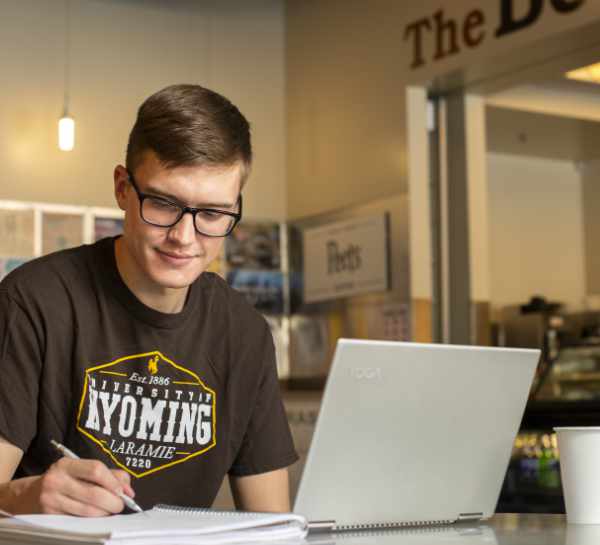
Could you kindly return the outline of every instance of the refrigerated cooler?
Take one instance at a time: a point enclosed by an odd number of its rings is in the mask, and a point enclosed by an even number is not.
[[[507,473],[497,507],[497,512],[565,513],[565,509],[560,476],[560,454],[553,428],[559,426],[600,426],[600,340],[595,333],[596,329],[594,322],[599,316],[593,316],[592,324],[581,329],[581,336],[574,335],[574,323],[581,322],[581,315],[570,320],[566,315],[565,327],[557,332],[562,338],[562,346],[557,346],[555,357],[541,362],[540,371],[525,412],[520,431],[516,439]]]

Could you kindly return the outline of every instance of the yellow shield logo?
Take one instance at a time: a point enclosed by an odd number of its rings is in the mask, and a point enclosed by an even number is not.
[[[142,477],[203,454],[216,445],[216,394],[193,372],[171,361],[158,351],[124,357],[87,369],[78,414],[77,429],[110,456],[117,465],[136,477]]]

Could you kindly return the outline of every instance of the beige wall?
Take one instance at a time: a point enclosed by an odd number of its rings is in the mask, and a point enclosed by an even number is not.
[[[598,243],[600,239],[600,159],[583,162],[581,168],[583,200],[584,232],[585,232],[584,245],[586,256],[586,292],[589,297],[588,303],[596,308],[600,302],[600,252],[598,252]]]
[[[486,130],[489,151],[508,154],[571,161],[584,161],[600,157],[600,150],[598,146],[600,139],[600,123],[558,115],[552,115],[492,106],[486,108]]]
[[[534,26],[500,39],[493,37],[500,13],[498,0],[470,0],[403,2],[392,0],[371,0],[367,6],[363,0],[305,0],[287,3],[288,167],[288,207],[290,217],[297,218],[406,191],[407,174],[405,88],[408,83],[430,84],[435,77],[443,76],[435,85],[480,81],[561,54],[595,41],[597,33],[579,31],[567,41],[555,38],[549,43],[540,41],[587,25],[600,19],[600,2],[585,2],[577,12],[566,15],[555,13],[547,0],[542,14]],[[455,17],[461,21],[474,7],[482,9],[487,22],[485,39],[480,47],[473,49],[463,47],[459,53],[411,71],[412,42],[403,39],[406,24],[437,12],[443,4],[446,18]],[[423,46],[427,59],[431,57],[435,38],[431,32]],[[526,9],[525,0],[515,0],[516,12],[520,16]],[[533,74],[531,69],[520,77]]]
[[[565,77],[565,81],[547,82],[540,84],[526,84],[517,86],[487,98],[487,103],[491,106],[563,117],[563,118],[578,119],[586,121],[600,121],[600,94],[595,86],[586,83],[569,81]]]
[[[309,0],[287,3],[287,61],[286,65],[288,110],[288,212],[292,219],[381,198],[404,191],[406,171],[404,85],[398,44],[400,40],[397,23],[405,19],[408,8],[406,2],[370,2],[368,10],[362,0],[330,1]]]
[[[286,217],[285,165],[284,0],[229,0],[216,2],[137,0],[71,0],[72,11],[71,111],[76,121],[76,147],[72,153],[57,150],[56,128],[63,101],[64,26],[64,2],[56,0],[3,1],[0,5],[0,47],[2,62],[2,85],[0,90],[0,198],[101,206],[114,206],[111,188],[113,165],[123,160],[126,139],[140,101],[153,92],[169,84],[183,82],[204,84],[228,96],[247,116],[252,123],[256,160],[252,177],[245,193],[245,208],[247,217],[281,220]]]
[[[290,218],[301,218],[400,194],[409,194],[409,200],[424,195],[414,184],[429,185],[426,165],[409,165],[408,148],[423,135],[406,136],[408,121],[406,86],[426,86],[441,94],[466,87],[471,94],[497,91],[528,78],[546,78],[548,74],[597,60],[600,52],[596,45],[600,15],[600,2],[587,1],[574,13],[559,15],[546,0],[543,11],[533,26],[499,38],[494,35],[500,19],[500,0],[470,0],[403,2],[392,0],[370,0],[368,4],[360,0],[304,0],[287,2],[286,66],[287,88],[287,154],[288,214]],[[484,40],[478,48],[468,48],[461,42],[459,52],[434,62],[432,58],[435,41],[434,30],[428,33],[422,47],[427,63],[414,71],[410,67],[413,57],[413,42],[404,38],[406,25],[425,17],[431,17],[442,8],[446,19],[457,19],[457,33],[461,37],[464,18],[474,9],[481,9],[486,20]],[[432,256],[427,252],[410,252],[411,297],[428,307]],[[411,210],[410,248],[422,245],[428,219],[426,210]],[[530,4],[527,0],[514,0],[515,14],[522,17]],[[485,292],[488,279],[480,276],[473,281],[478,292]],[[409,187],[409,167],[422,175],[420,180],[411,174]],[[471,242],[481,249],[485,243],[481,237]],[[411,161],[427,155],[410,153]],[[403,275],[409,272],[400,270],[391,274]]]
[[[491,301],[494,308],[524,303],[534,295],[543,295],[549,300],[563,302],[572,310],[580,310],[584,307],[586,294],[585,277],[584,224],[582,196],[582,181],[580,172],[572,161],[494,153],[488,153],[491,272]]]
[[[564,117],[570,110],[554,106],[564,104],[563,96],[555,91],[551,115],[494,107],[487,107],[488,166],[493,184],[489,205],[494,222],[490,234],[490,247],[493,253],[492,303],[496,309],[503,305],[523,302],[535,293],[546,295],[552,293],[554,298],[568,303],[572,309],[598,308],[600,288],[600,261],[596,247],[600,234],[599,207],[600,197],[598,149],[597,144],[600,134],[600,123],[578,119],[578,101],[574,102],[573,117]],[[542,98],[550,95],[548,89],[540,88]],[[490,102],[498,105],[495,96]],[[523,96],[520,89],[515,97]]]

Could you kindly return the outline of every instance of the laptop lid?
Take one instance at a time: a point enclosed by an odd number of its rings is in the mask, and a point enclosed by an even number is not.
[[[443,523],[464,519],[488,518],[493,514],[540,354],[539,350],[499,348],[339,339],[293,511],[304,515],[311,521],[333,521],[336,529],[345,529]]]

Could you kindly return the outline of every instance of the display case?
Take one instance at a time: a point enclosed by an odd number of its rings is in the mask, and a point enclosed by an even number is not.
[[[563,426],[600,426],[600,340],[595,333],[597,316],[587,315],[587,320],[580,315],[565,316],[561,326],[550,332],[550,338],[555,340],[554,348],[543,344],[544,352],[515,444],[497,508],[501,512],[564,513],[565,508],[560,477],[560,457],[554,427]],[[548,329],[543,333],[548,338]]]
[[[551,364],[546,375],[537,392],[534,400],[550,402],[555,401],[561,402],[568,401],[587,401],[600,400],[600,345],[583,344],[578,346],[567,347],[560,349],[555,360]]]

